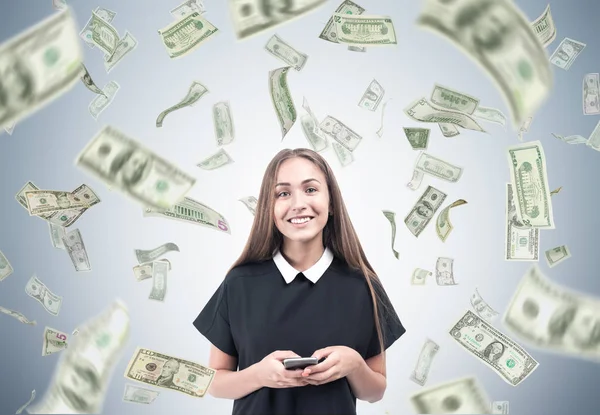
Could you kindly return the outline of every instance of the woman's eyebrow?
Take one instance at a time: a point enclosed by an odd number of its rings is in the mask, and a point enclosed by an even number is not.
[[[315,181],[319,183],[320,183],[317,179],[311,178],[309,178],[302,181],[301,184],[303,184],[307,183],[311,181]],[[290,186],[290,183],[286,182],[280,182],[275,185],[275,187],[280,186]]]

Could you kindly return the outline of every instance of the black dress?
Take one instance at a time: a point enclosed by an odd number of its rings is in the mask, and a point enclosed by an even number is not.
[[[260,361],[275,350],[290,350],[303,357],[309,357],[317,350],[328,346],[343,345],[356,350],[365,360],[381,353],[374,321],[372,301],[366,280],[360,272],[349,268],[344,262],[336,257],[318,281],[314,284],[301,275],[287,285],[273,260],[242,265],[231,270],[225,279],[193,323],[196,328],[218,349],[238,359],[238,370],[242,370]],[[341,414],[356,414],[356,399],[345,377],[323,385],[288,388],[262,388],[234,402],[232,415]],[[378,307],[384,338],[384,350],[392,345],[405,331],[384,290],[379,289],[388,308]]]

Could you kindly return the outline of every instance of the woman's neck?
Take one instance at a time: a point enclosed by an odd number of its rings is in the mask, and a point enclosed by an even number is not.
[[[289,262],[292,267],[300,272],[304,272],[318,262],[324,252],[324,247],[322,241],[319,240],[318,243],[307,244],[290,241],[284,242],[282,245],[281,252],[285,259]]]

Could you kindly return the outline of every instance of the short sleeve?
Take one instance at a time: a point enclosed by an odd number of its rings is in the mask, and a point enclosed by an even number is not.
[[[373,287],[378,294],[377,298],[378,302],[378,315],[383,337],[384,350],[386,350],[398,339],[403,335],[406,331],[393,307],[390,300],[382,286],[376,286],[379,284],[373,284]],[[376,326],[374,324],[370,342],[367,351],[365,359],[368,359],[381,353],[381,350]]]
[[[230,326],[227,296],[228,285],[226,279],[219,287],[194,321],[193,324],[199,332],[203,335],[216,347],[227,354],[237,358],[238,354],[232,335]]]

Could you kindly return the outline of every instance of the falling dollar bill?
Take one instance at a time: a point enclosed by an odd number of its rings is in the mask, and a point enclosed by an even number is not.
[[[387,16],[371,15],[352,15],[348,14],[334,13],[333,17],[338,43],[362,47],[369,46],[397,45],[397,41],[393,23],[391,17]]]
[[[304,135],[314,151],[319,152],[327,148],[327,139],[324,137],[322,132],[311,116],[304,113],[301,117],[301,125]]]
[[[518,218],[514,198],[513,187],[511,183],[506,183],[506,204],[505,212],[506,216],[505,239],[505,260],[510,261],[537,261],[539,258],[539,249],[540,243],[539,239],[540,231],[538,228],[534,228],[524,225],[522,221]]]
[[[525,274],[522,279],[511,299],[502,320],[503,325],[522,340],[535,347],[576,357],[597,361],[600,357],[600,299],[571,290],[552,282],[543,275],[537,265],[533,265]]]
[[[427,379],[433,360],[437,353],[439,349],[439,345],[432,340],[427,339],[423,345],[419,355],[417,363],[415,368],[411,374],[410,379],[416,383],[422,386],[426,383]]]
[[[195,178],[182,171],[173,164],[165,160],[139,143],[113,127],[105,126],[86,146],[75,160],[75,164],[101,180],[106,184],[119,190],[142,204],[160,209],[166,209],[172,206],[186,194],[196,182]]]
[[[373,79],[363,94],[358,104],[359,107],[367,109],[371,111],[375,111],[379,105],[385,93],[384,89],[377,80]]]
[[[46,213],[42,213],[37,216],[55,225],[62,227],[70,227],[88,208],[98,204],[100,200],[93,190],[86,185],[83,184],[72,192],[71,192],[73,196],[81,200],[87,201],[87,207],[74,209],[67,209]],[[37,186],[30,181],[28,181],[19,191],[15,196],[15,199],[28,211],[29,211],[25,194],[30,191],[36,190],[40,190]]]
[[[528,132],[529,129],[532,121],[533,117],[528,117],[523,123],[520,128],[518,134],[519,141],[522,141],[523,137],[523,133]]]
[[[413,271],[411,279],[411,285],[425,285],[426,281],[426,277],[432,275],[432,272],[424,269],[419,268],[415,268]]]
[[[96,120],[101,113],[111,104],[120,88],[120,86],[116,81],[111,81],[106,84],[102,90],[103,94],[95,97],[89,104],[88,109],[93,118]]]
[[[139,264],[142,264],[155,261],[164,254],[168,252],[180,252],[179,247],[174,243],[170,242],[162,245],[156,248],[149,250],[142,250],[136,249],[135,254]]]
[[[281,129],[283,139],[295,123],[297,116],[297,112],[293,102],[291,94],[288,87],[287,76],[290,66],[276,69],[269,72],[269,91],[273,105],[277,115]]]
[[[445,161],[435,157],[425,152],[421,152],[415,164],[415,169],[427,174],[432,175],[440,179],[454,183],[460,179],[463,170],[462,168],[451,164]]]
[[[218,146],[229,144],[234,140],[235,134],[232,113],[230,103],[227,101],[221,101],[214,104],[212,110],[216,141]]]
[[[26,282],[25,291],[28,295],[38,301],[45,308],[47,312],[55,316],[59,314],[62,302],[62,297],[58,296],[53,293],[34,275]]]
[[[68,347],[68,335],[65,333],[55,329],[49,327],[45,327],[43,335],[43,339],[42,356],[46,356],[54,353],[62,351]]]
[[[15,414],[21,414],[24,409],[29,406],[36,396],[36,391],[35,389],[31,391],[31,394],[29,400],[18,409]]]
[[[87,69],[83,63],[81,63],[82,68],[83,72],[81,76],[81,79],[84,85],[91,91],[97,94],[102,95],[106,97],[106,96],[105,92],[98,87],[94,82],[91,77]]]
[[[348,150],[337,142],[332,142],[332,147],[342,167],[344,167],[352,163],[354,159],[353,153]]]
[[[66,231],[64,227],[54,224],[50,222],[46,222],[48,223],[51,240],[52,244],[55,248],[60,249],[66,250],[64,243],[62,238],[66,235]]]
[[[152,208],[145,208],[143,217],[163,217],[196,224],[219,230],[226,233],[231,234],[230,227],[228,222],[222,215],[211,208],[186,196],[183,200],[167,210],[163,210]]]
[[[156,121],[156,127],[162,127],[163,121],[166,116],[167,115],[172,112],[188,106],[191,106],[197,102],[204,95],[209,92],[207,88],[199,82],[193,81],[190,87],[186,96],[177,104],[168,108],[159,114]]]
[[[137,48],[138,43],[136,39],[127,30],[122,39],[120,39],[118,43],[114,53],[106,58],[104,62],[105,69],[107,73],[110,73],[113,68],[117,66],[117,64],[123,60],[125,56]]]
[[[383,129],[384,125],[383,123],[385,111],[385,109],[388,103],[391,99],[390,99],[383,103],[382,108],[381,114],[380,127],[376,132],[377,136],[381,138],[383,134]]]
[[[328,143],[323,131],[319,127],[319,123],[316,117],[312,111],[305,97],[303,97],[303,102],[302,107],[306,110],[308,114],[303,114],[301,117],[301,124],[303,132],[308,141],[311,145],[314,151],[319,152],[327,148]]]
[[[548,183],[546,158],[540,140],[509,147],[507,153],[513,193],[517,217],[525,226],[530,227],[549,229],[555,229],[552,205]]]
[[[478,106],[474,112],[473,116],[479,119],[484,120],[496,123],[505,126],[506,124],[506,116],[499,110],[495,108],[488,107]]]
[[[31,414],[101,414],[105,397],[115,365],[119,362],[119,357],[129,335],[130,327],[130,321],[127,308],[120,300],[116,300],[100,314],[79,327],[79,334],[69,341],[69,347],[63,352],[45,396],[39,403],[27,410]]]
[[[280,3],[266,2],[262,0],[228,0],[230,14],[237,39],[241,40],[301,16],[315,9],[319,6],[325,4],[326,0],[304,0],[291,2],[284,4]]]
[[[288,66],[292,67],[298,71],[300,71],[304,66],[309,56],[300,52],[294,48],[278,36],[275,33],[267,42],[265,49],[274,56],[280,59]]]
[[[600,114],[600,73],[589,73],[584,76],[582,90],[583,88],[583,111],[584,115],[595,115]]]
[[[552,196],[559,193],[561,191],[562,187],[561,185],[560,187],[559,187],[556,189],[552,191],[551,191],[550,195]]]
[[[509,401],[492,401],[490,405],[491,412],[489,413],[494,414],[509,414]]]
[[[476,61],[495,82],[511,110],[513,125],[519,126],[525,117],[533,114],[549,94],[553,81],[552,74],[546,52],[526,17],[514,2],[506,1],[496,2],[492,5],[476,0],[462,0],[449,2],[444,0],[426,0],[418,20],[418,25],[448,39],[461,50],[465,51],[472,60]],[[506,28],[500,32],[489,31],[488,25],[478,23],[487,19],[493,20],[497,26]]]
[[[443,135],[448,138],[454,137],[460,134],[460,132],[456,126],[454,124],[450,123],[438,123],[438,125]]]
[[[1,250],[0,253],[0,281],[2,281],[5,279],[14,272],[14,270],[11,265],[10,263]]]
[[[91,266],[87,252],[79,229],[75,229],[67,233],[66,233],[62,240],[66,249],[77,272],[87,271],[91,271]]]
[[[340,121],[333,117],[328,116],[320,123],[319,128],[329,136],[336,140],[341,145],[351,152],[355,150],[355,149],[362,140],[362,137]]]
[[[399,259],[399,254],[394,248],[395,239],[396,235],[396,228],[395,213],[391,211],[385,210],[382,211],[382,212],[391,225],[391,247],[393,252],[396,259]]]
[[[349,0],[344,0],[336,9],[334,13],[343,14],[359,15],[363,13],[365,9],[353,2]],[[320,32],[319,38],[325,40],[335,43],[339,43],[337,40],[337,35],[336,26],[333,20],[334,16],[332,15],[329,19],[321,33]]]
[[[600,122],[599,120],[594,129],[586,142],[586,145],[597,151],[600,151]]]
[[[556,247],[549,250],[545,251],[545,257],[547,261],[549,267],[553,267],[571,257],[571,253],[567,245],[562,245],[557,247]]]
[[[566,70],[568,70],[576,59],[586,46],[586,44],[570,38],[565,37],[561,42],[553,53],[550,57],[550,62],[560,68]]]
[[[478,315],[486,320],[486,321],[491,322],[499,313],[489,306],[483,299],[479,293],[477,288],[475,288],[475,292],[472,295],[470,301],[472,306],[474,310]]]
[[[436,280],[437,284],[441,286],[458,285],[454,280],[453,267],[454,259],[450,258],[442,257],[438,257],[436,264]]]
[[[16,121],[14,121],[10,123],[9,124],[4,126],[3,128],[7,134],[12,135],[13,132],[16,125]]]
[[[472,354],[498,374],[504,381],[513,386],[517,386],[537,369],[539,365],[521,346],[469,310],[468,310],[450,330],[449,333],[464,349]]]
[[[64,93],[79,81],[82,74],[82,52],[76,30],[77,24],[70,8],[56,13],[36,25],[0,44],[0,58],[2,62],[2,83],[3,97],[0,103],[0,126],[7,126],[14,122],[22,120]]]
[[[48,190],[34,190],[25,192],[25,197],[30,215],[38,215],[46,213],[53,213],[61,210],[88,207],[89,205],[88,201],[79,197],[79,196],[68,192]]]
[[[160,392],[145,388],[143,388],[126,383],[123,398],[122,400],[125,402],[143,404],[150,404],[159,396]],[[190,1],[194,0],[187,0]]]
[[[256,210],[258,202],[257,198],[253,196],[247,196],[237,200],[241,201],[254,216],[256,215]]]
[[[422,171],[415,169],[413,171],[413,175],[410,182],[408,184],[407,182],[407,187],[411,189],[411,190],[415,190],[419,188],[421,184],[424,174]]]
[[[429,185],[404,220],[405,224],[414,236],[418,237],[430,221],[445,199],[447,195],[439,190]]]
[[[403,128],[403,129],[407,139],[413,150],[426,150],[428,146],[430,131],[430,129],[426,128]]]
[[[67,8],[68,6],[66,2],[66,0],[52,0],[52,3],[55,10],[63,10]]]
[[[487,393],[476,378],[472,377],[467,377],[454,380],[426,388],[411,396],[410,400],[416,413],[421,414],[484,414],[489,412],[489,401]]]
[[[197,166],[205,170],[213,170],[221,167],[225,165],[233,163],[234,161],[224,149],[220,148],[216,153],[210,156],[204,160],[198,163]]]
[[[134,275],[135,276],[137,281],[141,281],[152,277],[153,262],[149,263],[147,263],[139,265],[137,265],[133,267]]]
[[[448,109],[438,108],[427,102],[425,98],[421,98],[414,101],[404,109],[404,112],[407,116],[416,121],[438,123],[446,123],[455,124],[463,128],[482,132],[486,132],[472,117],[467,114],[456,111],[446,110]]]
[[[84,27],[79,34],[86,44],[91,48],[95,48],[94,40],[93,42],[92,38],[92,30],[91,26],[92,22],[92,17],[90,17]],[[117,13],[108,9],[97,7],[93,12],[99,17],[109,24],[113,21]]]
[[[199,398],[204,397],[216,372],[217,371],[194,362],[171,356],[147,349],[138,347],[135,351],[127,366],[124,376],[129,379],[144,383],[144,384],[168,389],[186,394],[190,396]]]
[[[556,29],[551,13],[550,4],[548,4],[546,8],[542,14],[536,19],[531,23],[534,32],[537,36],[545,48],[556,38]]]
[[[468,203],[463,199],[459,199],[454,202],[443,209],[439,214],[436,221],[436,232],[439,238],[444,242],[453,229],[452,225],[449,218],[449,213],[452,208],[463,205]]]
[[[553,133],[551,133],[554,137],[568,144],[583,144],[588,142],[588,138],[583,137],[580,135],[573,135],[565,137],[564,136]]]
[[[158,30],[160,36],[171,59],[178,58],[189,54],[215,35],[219,30],[207,20],[198,12],[195,11],[184,16],[179,20],[172,23],[162,29]]]
[[[91,40],[95,46],[99,48],[101,51],[110,56],[114,53],[120,37],[116,29],[110,23],[105,20],[94,11],[93,10],[89,26],[89,30],[91,31]]]
[[[435,83],[430,99],[430,102],[440,107],[472,115],[479,105],[479,99],[467,94],[455,90]]]
[[[0,307],[0,312],[4,314],[8,315],[20,321],[21,323],[29,325],[35,325],[37,324],[35,320],[32,321],[28,319],[21,313],[13,310],[7,309],[1,306]]]
[[[167,286],[168,267],[168,263],[161,261],[155,261],[153,265],[152,273],[153,283],[152,289],[149,296],[149,299],[160,301],[164,301],[164,298],[166,294]]]
[[[178,6],[171,10],[170,9],[170,14],[174,17],[179,19],[180,18],[194,12],[203,13],[205,12],[205,7],[201,0],[187,0]]]

